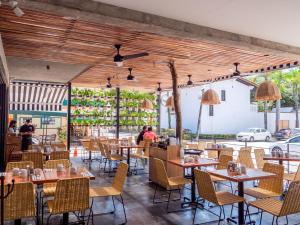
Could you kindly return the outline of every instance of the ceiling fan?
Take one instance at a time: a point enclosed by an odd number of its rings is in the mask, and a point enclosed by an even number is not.
[[[146,52],[144,52],[135,54],[127,55],[122,56],[120,53],[121,44],[115,44],[115,48],[117,49],[117,53],[114,57],[114,61],[118,67],[121,67],[123,65],[123,61],[126,60],[128,60],[142,57],[147,56],[150,54]]]

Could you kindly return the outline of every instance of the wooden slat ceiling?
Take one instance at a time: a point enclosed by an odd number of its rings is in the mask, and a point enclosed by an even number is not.
[[[197,82],[215,78],[219,76],[228,75],[233,72],[233,62],[241,62],[240,71],[245,72],[262,68],[268,66],[278,65],[296,61],[296,59],[282,57],[274,55],[264,56],[265,52],[250,51],[237,48],[218,43],[185,39],[179,39],[148,33],[143,33],[120,27],[115,27],[73,19],[26,9],[24,17],[16,17],[8,7],[0,7],[0,33],[2,34],[5,51],[8,56],[13,56],[65,63],[90,65],[90,68],[74,79],[72,83],[79,86],[105,86],[107,77],[113,77],[112,84],[123,87],[142,88],[153,90],[157,87],[157,82],[161,82],[163,88],[171,87],[171,76],[166,62],[173,58],[179,75],[179,84],[186,83],[188,74],[192,74],[192,81]],[[123,68],[117,68],[113,61],[113,57],[116,53],[114,46],[117,42],[122,44],[121,54],[124,55],[146,51],[151,55],[143,58],[125,61]],[[134,82],[128,82],[126,78],[128,74],[128,66],[133,68],[132,74],[138,79]]]

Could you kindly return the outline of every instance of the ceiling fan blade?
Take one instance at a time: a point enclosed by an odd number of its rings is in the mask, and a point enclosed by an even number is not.
[[[123,56],[123,60],[133,59],[141,57],[147,56],[150,54],[146,52],[142,52],[144,53],[133,54],[131,55],[127,55]]]

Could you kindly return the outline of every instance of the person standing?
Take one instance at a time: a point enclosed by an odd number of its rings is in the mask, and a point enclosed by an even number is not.
[[[32,145],[32,135],[35,131],[35,129],[33,125],[32,126],[31,121],[30,119],[26,119],[25,124],[21,126],[19,131],[22,138],[21,145],[21,149],[22,151],[26,151],[28,150],[30,145]]]
[[[147,131],[147,126],[143,126],[143,128],[141,132],[139,134],[136,143],[137,141],[137,145],[139,145],[140,142],[143,141],[145,132]]]
[[[15,135],[16,133],[16,126],[17,122],[15,120],[11,120],[9,124],[8,130],[8,134],[11,135]]]
[[[157,139],[157,135],[152,131],[152,127],[150,127],[149,126],[148,131],[146,131],[143,137],[145,139],[151,139],[152,141],[156,141]]]

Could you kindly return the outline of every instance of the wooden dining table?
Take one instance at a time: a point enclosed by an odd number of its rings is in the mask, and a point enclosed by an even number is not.
[[[298,156],[293,155],[285,156],[286,155],[280,156],[272,156],[271,154],[269,155],[264,155],[263,159],[266,160],[278,161],[280,165],[282,165],[284,161],[296,162],[300,162],[300,157]]]
[[[201,158],[197,161],[192,163],[187,163],[180,159],[170,160],[168,162],[177,166],[182,167],[184,171],[184,176],[185,174],[185,170],[187,169],[191,169],[191,173],[190,178],[192,180],[191,189],[191,194],[190,201],[187,203],[192,204],[196,204],[196,184],[195,180],[194,169],[200,167],[205,167],[218,165],[219,163],[218,161],[211,159]]]
[[[129,165],[128,168],[128,174],[130,177],[131,173],[130,166],[130,162],[131,150],[134,149],[144,149],[144,146],[134,145],[119,145],[118,148],[120,149],[121,155],[122,157],[124,153],[124,149],[127,149],[127,164]]]
[[[218,170],[210,170],[208,171],[211,175],[227,180],[238,183],[238,194],[240,197],[244,197],[244,183],[248,181],[251,181],[265,179],[274,177],[276,174],[265,172],[259,169],[253,169],[247,168],[247,170],[246,174],[236,175],[237,176],[230,175],[226,169]],[[244,213],[244,202],[240,202],[239,204],[238,202],[238,223],[239,225],[243,225],[245,224]],[[228,219],[232,221],[232,220],[233,219],[229,218]]]
[[[87,177],[91,180],[95,180],[95,176],[90,172],[84,168],[79,169],[75,172],[77,173],[72,173],[70,169],[64,169],[61,171],[57,171],[57,169],[36,169],[33,174],[27,177],[15,176],[14,176],[12,172],[8,172],[4,173],[5,179],[5,183],[8,184],[12,183],[13,179],[15,183],[33,182],[31,183],[38,185],[42,185],[48,183],[54,183],[62,179],[76,178],[83,177]],[[63,213],[63,225],[67,225],[69,222],[69,213]],[[37,197],[37,214],[39,219],[39,208],[40,206],[39,201],[39,197]],[[15,220],[15,225],[21,225],[21,220]],[[36,224],[40,224],[40,220],[38,219]]]

